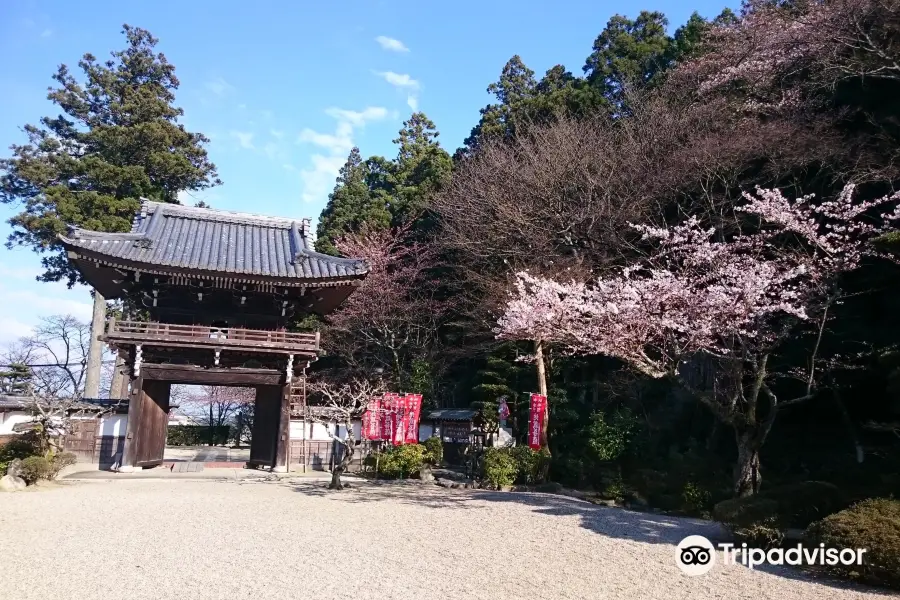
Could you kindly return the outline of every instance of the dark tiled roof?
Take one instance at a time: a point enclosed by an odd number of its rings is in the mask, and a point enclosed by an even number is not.
[[[112,408],[122,408],[127,409],[128,403],[128,399],[100,399],[82,398],[71,405],[72,410],[101,411]],[[13,395],[0,395],[0,410],[8,410],[12,411],[27,410],[33,405],[34,400],[28,397]],[[38,402],[46,402],[39,398]]]
[[[426,419],[431,420],[460,421],[465,421],[473,419],[477,413],[475,410],[465,409],[442,409],[440,410],[432,411],[426,415]]]
[[[131,233],[106,233],[74,228],[68,236],[61,236],[64,245],[72,249],[89,251],[100,258],[114,262],[118,260],[157,266],[235,274],[270,276],[289,279],[324,279],[357,278],[367,273],[366,264],[361,260],[339,258],[315,252],[309,237],[309,221],[303,221],[148,201],[144,201],[140,211],[135,217]]]

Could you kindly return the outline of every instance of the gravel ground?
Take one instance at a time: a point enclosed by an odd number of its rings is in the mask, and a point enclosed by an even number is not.
[[[362,483],[338,494],[325,490],[322,481],[207,481],[123,480],[63,483],[32,491],[0,495],[0,598],[22,600],[119,598],[156,600],[304,598],[379,599],[618,599],[737,598],[770,599],[885,598],[877,591],[843,587],[833,582],[812,581],[793,570],[763,572],[738,566],[717,566],[708,575],[684,577],[674,564],[675,546],[686,534],[717,535],[716,526],[700,521],[663,517],[602,507],[549,495],[448,490],[434,486]]]

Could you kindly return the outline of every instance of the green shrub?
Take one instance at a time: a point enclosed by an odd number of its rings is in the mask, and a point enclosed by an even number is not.
[[[627,408],[621,408],[610,416],[602,412],[598,412],[592,415],[591,422],[588,428],[588,444],[599,461],[615,461],[620,459],[629,451],[640,427],[640,420]]]
[[[31,456],[22,460],[21,467],[21,475],[27,485],[33,485],[38,481],[44,479],[49,479],[52,472],[52,467],[50,461],[44,457],[40,456]]]
[[[807,481],[768,489],[749,497],[727,499],[715,505],[713,513],[714,518],[725,525],[741,540],[761,546],[765,546],[764,542],[771,544],[773,540],[781,541],[787,528],[804,528],[813,522],[843,507],[843,496],[837,487],[825,482]]]
[[[12,460],[25,458],[36,455],[39,451],[38,443],[32,434],[22,434],[0,446],[0,476],[5,475],[8,465]]]
[[[77,463],[77,457],[74,453],[68,452],[64,452],[54,455],[50,460],[51,470],[48,479],[55,479],[63,468]]]
[[[425,461],[432,465],[439,466],[443,461],[443,441],[438,437],[434,436],[427,439],[423,444],[426,452],[425,457]]]
[[[830,483],[818,481],[805,481],[761,490],[760,496],[777,502],[779,522],[783,528],[805,528],[810,524],[846,507],[844,496],[838,487]]]
[[[382,452],[370,455],[366,460],[366,465],[374,467],[377,460],[378,476],[387,479],[393,479],[409,477],[417,473],[425,462],[426,448],[420,444],[407,444],[390,448]]]
[[[810,525],[803,536],[806,543],[813,545],[823,544],[829,548],[853,548],[866,549],[862,566],[826,566],[830,571],[839,575],[864,582],[900,588],[900,500],[880,498],[863,501]]]
[[[483,477],[491,486],[498,489],[502,487],[512,485],[516,479],[519,468],[516,461],[508,448],[488,448],[485,452],[483,460]]]
[[[509,448],[500,448],[496,450],[504,451],[509,454],[513,460],[516,466],[516,474],[514,480],[519,483],[532,485],[543,483],[546,479],[546,475],[550,461],[550,453],[545,449],[537,451],[527,446],[517,446]]]
[[[204,425],[172,425],[168,427],[166,444],[174,446],[195,446],[208,445],[210,441],[211,434],[213,445],[226,445],[232,436],[231,427],[227,425],[212,428]]]
[[[753,546],[767,548],[779,543],[783,536],[778,514],[778,505],[777,501],[758,495],[754,496],[728,499],[716,504],[713,510],[714,519],[723,524],[734,534],[738,541],[745,542]]]
[[[711,494],[708,490],[693,482],[689,481],[684,485],[681,496],[682,503],[680,508],[683,513],[702,516],[707,514],[710,508],[711,498]]]

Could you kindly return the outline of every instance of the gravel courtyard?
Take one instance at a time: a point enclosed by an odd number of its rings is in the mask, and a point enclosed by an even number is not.
[[[120,480],[64,483],[43,489],[0,495],[0,538],[4,550],[0,566],[0,597],[19,600],[142,598],[158,600],[303,598],[380,599],[641,599],[770,598],[774,599],[885,598],[881,593],[804,580],[797,571],[767,572],[717,565],[710,574],[692,578],[682,575],[673,562],[675,545],[688,534],[714,535],[715,527],[703,522],[627,512],[548,495],[455,491],[430,486],[361,484],[341,493],[328,492],[320,481],[216,481]]]

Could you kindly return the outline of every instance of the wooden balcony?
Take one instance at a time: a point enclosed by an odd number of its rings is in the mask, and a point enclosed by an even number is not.
[[[121,321],[111,318],[107,324],[106,333],[100,338],[107,343],[123,345],[161,346],[195,348],[207,348],[221,350],[237,350],[248,352],[308,355],[314,355],[318,352],[320,340],[319,333],[305,333],[234,328],[222,328],[192,325],[181,325],[153,322]]]

